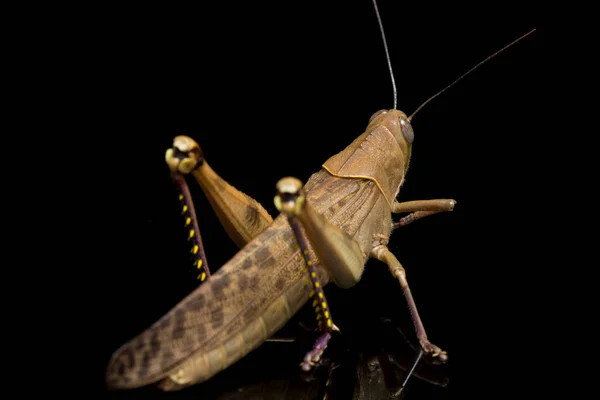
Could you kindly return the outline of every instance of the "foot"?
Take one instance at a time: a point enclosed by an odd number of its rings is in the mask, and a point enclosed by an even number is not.
[[[448,357],[447,353],[437,346],[431,343],[427,340],[420,340],[420,344],[423,349],[432,359],[434,363],[440,364],[444,363],[448,361]]]
[[[317,339],[314,346],[312,350],[307,353],[304,358],[300,365],[303,371],[307,372],[313,368],[321,359],[322,354],[327,347],[327,345],[331,337],[331,333],[326,332]]]

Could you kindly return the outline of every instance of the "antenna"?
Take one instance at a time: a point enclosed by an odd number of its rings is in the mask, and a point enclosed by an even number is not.
[[[379,12],[376,0],[373,0],[373,3],[377,17],[384,46],[389,70],[391,78],[393,90],[393,109],[396,109],[397,103],[397,91],[393,72],[387,44],[382,22]]]
[[[437,93],[432,96],[419,106],[408,118],[409,121],[411,121],[418,111],[419,111],[427,104],[432,100],[460,81],[472,72],[483,64],[499,54],[516,43],[533,33],[537,29],[534,29],[518,38],[509,44],[505,46],[477,64],[451,83]]]

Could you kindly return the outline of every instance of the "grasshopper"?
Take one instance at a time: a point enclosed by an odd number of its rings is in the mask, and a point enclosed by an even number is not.
[[[360,279],[366,262],[370,257],[384,262],[399,281],[410,307],[419,340],[424,352],[444,363],[447,357],[443,350],[429,342],[410,291],[403,267],[386,246],[392,230],[429,215],[454,209],[455,201],[451,199],[429,200],[399,203],[396,199],[408,169],[414,137],[409,116],[398,110],[392,109],[374,114],[362,135],[341,152],[324,162],[322,170],[313,175],[304,185],[295,179],[286,179],[278,183],[277,203],[282,214],[273,219],[261,205],[229,184],[211,168],[197,144],[189,137],[177,137],[167,155],[167,162],[174,174],[191,174],[198,181],[231,238],[242,249],[210,278],[204,253],[198,248],[199,280],[203,283],[155,324],[116,352],[108,369],[108,385],[114,388],[130,388],[157,383],[165,390],[176,390],[208,379],[256,348],[277,330],[312,297],[318,297],[318,288],[332,282],[343,288],[354,286]],[[324,330],[334,329],[333,318],[323,313]],[[392,214],[403,212],[409,215],[395,224],[392,220]],[[189,236],[199,235],[199,230],[193,223]],[[314,264],[314,275],[307,273],[308,264]],[[192,207],[184,194],[185,206]]]
[[[131,388],[158,382],[164,390],[174,390],[207,380],[256,348],[277,331],[313,296],[324,313],[324,329],[329,332],[335,330],[322,289],[330,280],[345,289],[359,282],[367,259],[375,258],[385,263],[399,282],[409,304],[420,343],[424,351],[443,362],[447,360],[446,353],[428,340],[409,287],[404,268],[386,246],[393,227],[391,213],[410,213],[395,225],[404,226],[422,217],[454,208],[455,200],[426,200],[401,203],[395,200],[408,168],[414,135],[408,116],[399,110],[392,109],[375,113],[365,132],[344,150],[324,163],[323,169],[312,176],[304,187],[296,178],[285,178],[279,181],[276,202],[283,213],[274,220],[260,204],[224,181],[210,166],[197,144],[189,137],[177,137],[167,153],[167,162],[175,174],[192,174],[203,189],[230,236],[242,249],[214,275],[151,327],[116,352],[108,369],[108,383],[110,387]],[[209,276],[205,259],[200,256],[197,261],[201,282]],[[190,237],[198,236],[198,229],[192,224],[193,215],[188,217]],[[200,254],[199,245],[195,243],[193,253]],[[191,203],[185,201],[184,211],[191,209]],[[307,281],[306,265],[312,268]],[[311,355],[308,364],[319,360]]]

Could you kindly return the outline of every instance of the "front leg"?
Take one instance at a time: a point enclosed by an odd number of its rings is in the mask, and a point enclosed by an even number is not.
[[[456,201],[452,199],[435,199],[431,200],[410,201],[401,203],[394,199],[392,210],[393,213],[410,213],[410,214],[402,218],[397,222],[392,225],[393,229],[403,226],[405,226],[422,218],[442,212],[452,211],[456,205]]]

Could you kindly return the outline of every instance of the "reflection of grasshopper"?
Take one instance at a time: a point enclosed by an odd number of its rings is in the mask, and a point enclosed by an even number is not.
[[[409,289],[403,267],[386,246],[391,230],[433,213],[453,210],[454,200],[429,200],[399,203],[395,200],[407,171],[414,137],[409,118],[402,112],[394,109],[376,113],[371,119],[365,132],[341,152],[325,162],[322,169],[311,177],[304,188],[296,179],[287,178],[279,182],[276,203],[283,215],[273,220],[259,203],[227,184],[211,169],[194,140],[179,136],[167,154],[167,162],[182,190],[181,197],[194,246],[201,285],[152,326],[118,350],[113,356],[108,369],[107,381],[110,388],[131,388],[157,383],[165,390],[176,390],[208,379],[229,366],[260,345],[275,332],[312,297],[324,334],[302,364],[308,369],[318,360],[327,343],[331,331],[336,329],[321,288],[331,281],[342,287],[350,287],[360,280],[367,258],[382,260],[398,280],[407,299],[422,349],[433,358],[443,362],[448,356],[428,340]],[[208,270],[190,197],[182,174],[192,174],[201,186],[229,235],[242,249],[211,277]],[[392,223],[391,213],[410,213],[396,224]]]
[[[328,388],[331,395],[326,398],[333,398],[366,400],[398,398],[408,378],[414,376],[425,382],[438,386],[446,386],[448,380],[443,369],[422,363],[415,370],[414,349],[401,330],[394,324],[393,320],[386,318],[366,318],[369,322],[368,329],[362,329],[352,324],[353,333],[358,331],[358,336],[348,344],[346,355],[335,365],[339,367],[333,371],[333,382],[344,382],[344,385],[332,385]]]
[[[364,312],[373,308],[377,309],[376,301],[367,297],[360,300],[370,305],[355,313],[355,318],[347,320],[336,311],[336,318],[344,324],[344,335],[337,336],[328,349],[321,365],[309,374],[299,374],[295,363],[282,363],[282,350],[286,355],[301,354],[310,344],[310,339],[300,324],[288,323],[284,329],[285,334],[297,335],[298,339],[285,344],[267,343],[260,348],[210,380],[190,389],[190,395],[217,400],[266,399],[322,399],[326,392],[326,399],[377,400],[402,397],[395,395],[403,385],[409,374],[428,384],[412,387],[410,395],[416,398],[423,392],[432,394],[440,391],[435,386],[443,387],[448,383],[447,369],[421,362],[415,371],[411,371],[415,356],[415,349],[392,319],[378,317],[378,313]],[[294,317],[290,322],[299,322],[311,313],[307,308],[298,318]],[[327,386],[327,381],[333,382]]]

